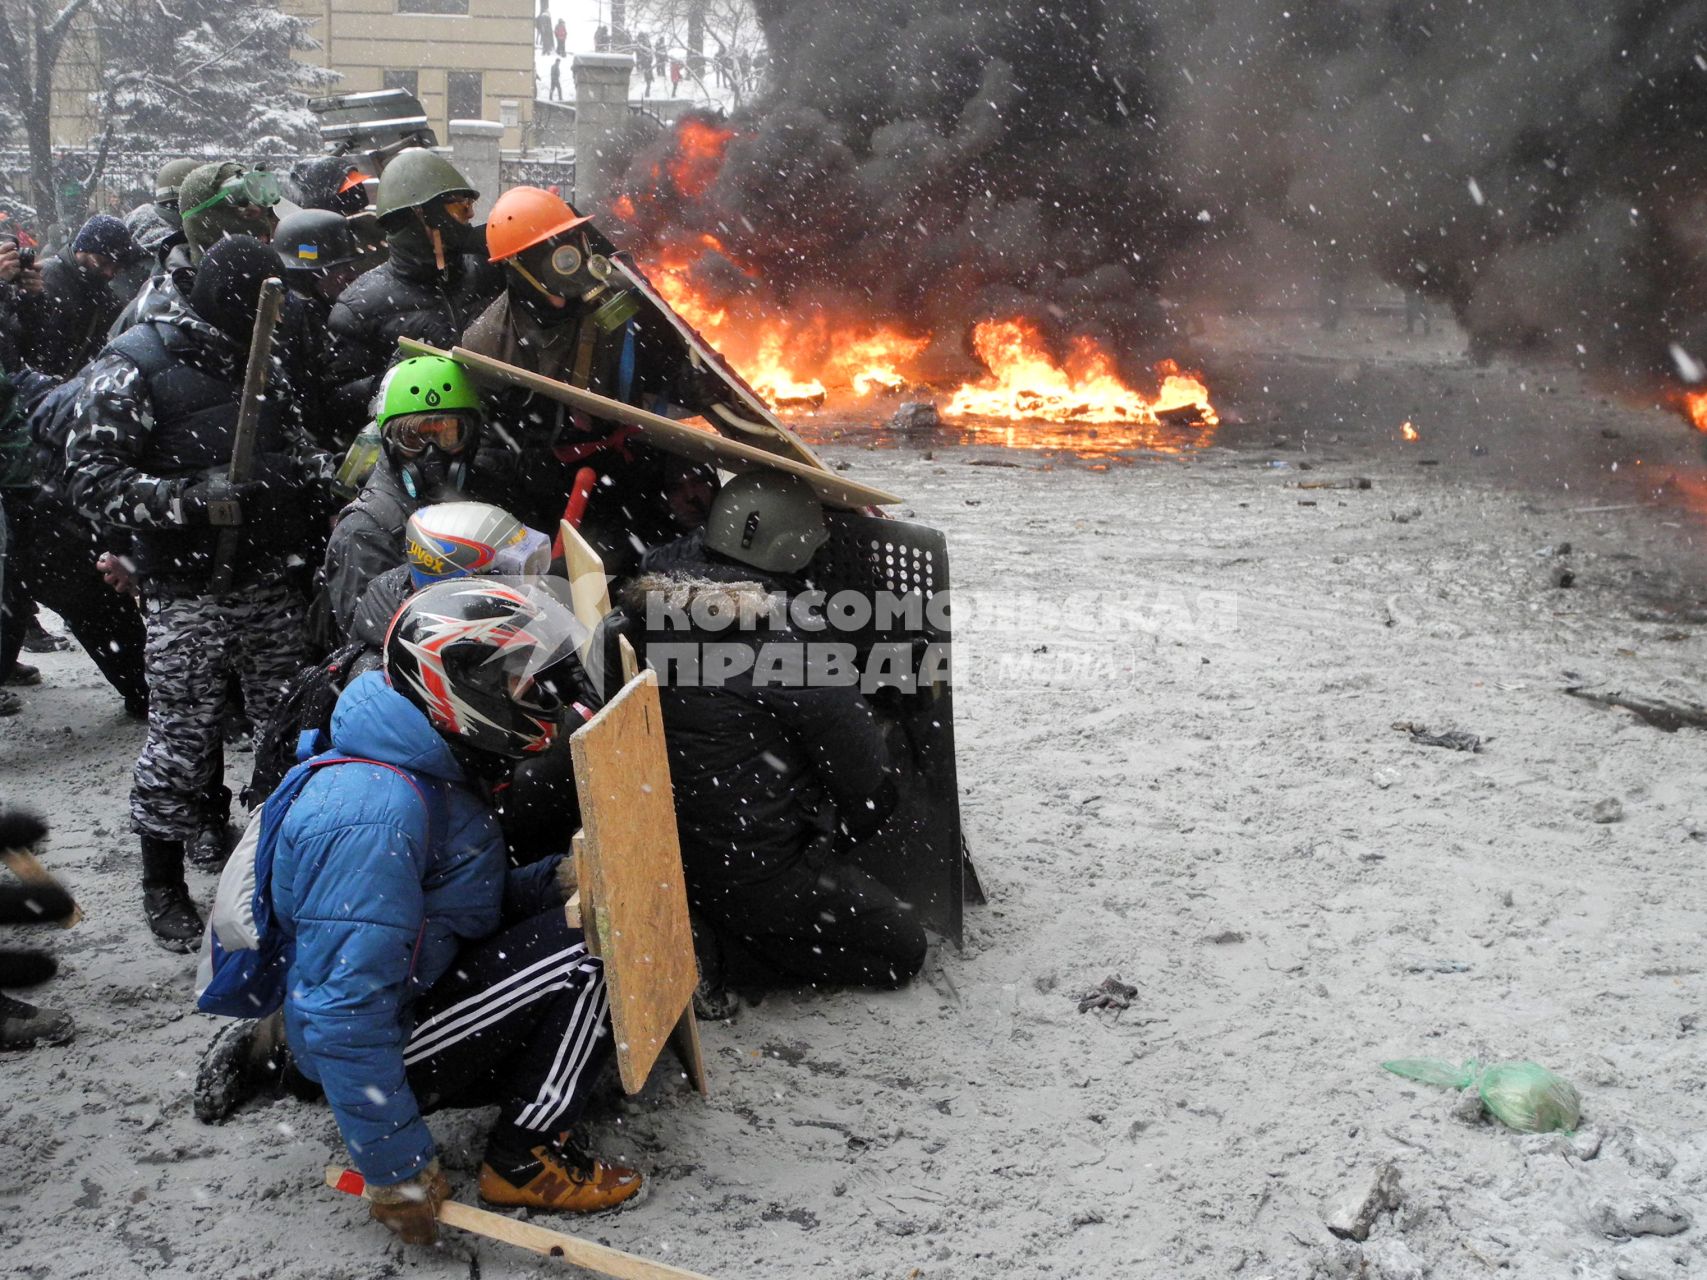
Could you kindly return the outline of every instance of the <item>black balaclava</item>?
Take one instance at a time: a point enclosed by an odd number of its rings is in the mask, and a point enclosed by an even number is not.
[[[205,254],[197,270],[188,297],[189,307],[195,315],[233,339],[239,346],[247,347],[251,338],[262,284],[267,279],[281,274],[278,254],[257,240],[247,236],[228,236],[215,243]]]
[[[462,224],[446,211],[444,198],[439,198],[424,206],[394,213],[386,220],[385,229],[391,258],[404,278],[431,279],[439,274],[438,255],[435,249],[433,231],[437,232],[444,256],[444,272],[451,280],[459,279],[463,272],[465,254],[486,257],[485,224]]]

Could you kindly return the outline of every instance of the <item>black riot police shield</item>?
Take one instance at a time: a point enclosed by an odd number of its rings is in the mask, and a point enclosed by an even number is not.
[[[948,546],[942,532],[920,524],[841,511],[825,511],[830,537],[808,572],[814,586],[823,591],[838,640],[849,640],[858,648],[868,697],[881,720],[897,771],[900,800],[895,814],[876,837],[854,848],[856,861],[915,907],[923,924],[962,945],[964,902],[985,900],[964,845],[960,819],[953,716]],[[872,603],[869,612],[853,602],[858,595]],[[851,593],[839,608],[836,596]]]

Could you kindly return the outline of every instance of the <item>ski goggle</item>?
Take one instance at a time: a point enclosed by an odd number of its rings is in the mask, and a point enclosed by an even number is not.
[[[448,454],[458,454],[465,449],[473,433],[474,423],[470,416],[459,413],[409,415],[406,421],[388,424],[386,431],[397,447],[409,454],[419,453],[430,445],[435,445]]]
[[[213,195],[182,214],[187,218],[223,202],[238,208],[249,206],[269,208],[278,203],[283,195],[277,176],[267,170],[251,170],[227,179]]]

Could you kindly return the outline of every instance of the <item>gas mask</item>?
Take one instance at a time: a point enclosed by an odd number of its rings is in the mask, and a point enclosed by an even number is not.
[[[608,258],[594,251],[585,231],[568,233],[531,248],[506,263],[529,286],[530,292],[524,296],[536,312],[549,318],[552,311],[565,311],[572,300],[594,309],[593,319],[604,332],[614,332],[639,312],[639,301],[632,291],[620,287],[625,280]]]
[[[478,420],[462,412],[440,414],[426,413],[404,415],[389,421],[384,429],[385,448],[407,493],[418,502],[436,502],[460,495],[467,481],[472,460],[478,444]]]

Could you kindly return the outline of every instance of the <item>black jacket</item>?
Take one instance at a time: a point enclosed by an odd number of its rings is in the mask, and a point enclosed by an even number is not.
[[[83,367],[105,344],[108,329],[123,306],[103,279],[89,274],[72,257],[55,257],[42,264],[43,292],[19,294],[18,314],[25,357],[31,366],[56,378],[67,378]]]
[[[407,493],[390,458],[382,454],[357,498],[342,510],[328,541],[325,562],[325,581],[332,615],[341,640],[358,638],[352,629],[361,602],[370,584],[384,573],[404,564],[404,545],[407,520],[422,505]]]
[[[111,344],[85,371],[78,420],[67,447],[73,501],[86,518],[130,530],[137,567],[154,595],[201,594],[210,585],[219,530],[197,519],[186,501],[228,467],[242,388],[244,354],[229,338],[179,306],[164,319],[142,323]],[[244,503],[233,588],[279,579],[317,550],[335,460],[312,447],[302,429],[295,391],[281,361],[277,357],[257,430],[255,478],[267,486],[260,496]]]
[[[753,648],[797,646],[806,637],[785,627],[709,632],[672,630],[660,605],[692,621],[694,601],[762,613],[762,600],[778,584],[762,582],[756,572],[706,559],[696,573],[684,559],[670,573],[643,573],[620,593],[623,607],[642,629],[647,660],[658,672],[682,854],[690,889],[698,899],[730,887],[767,881],[795,867],[814,848],[827,852],[873,831],[893,809],[895,792],[878,726],[857,685],[813,687],[800,680],[756,682],[752,670],[714,686],[682,678],[682,669],[667,662],[661,645],[746,644]]]
[[[437,270],[431,257],[421,257],[393,238],[391,258],[350,283],[330,311],[331,356],[326,373],[341,419],[337,427],[348,436],[360,428],[362,415],[387,367],[397,358],[399,338],[408,337],[448,350],[503,287],[499,269],[471,255],[454,256],[443,273]]]

